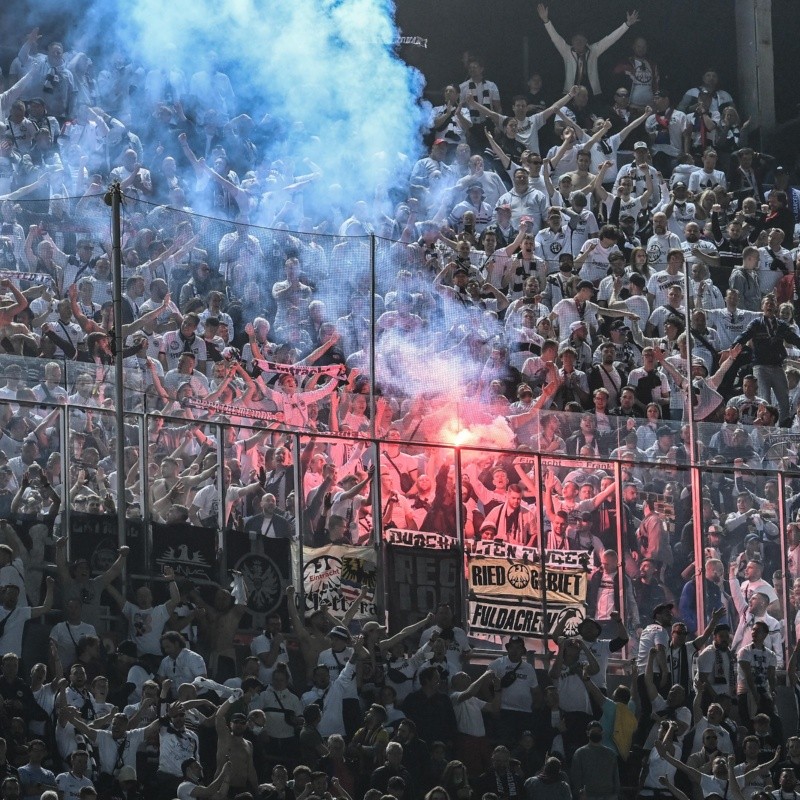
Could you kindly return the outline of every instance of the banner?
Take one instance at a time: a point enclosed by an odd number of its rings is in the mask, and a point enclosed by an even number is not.
[[[45,283],[53,285],[55,280],[49,275],[40,273],[19,272],[15,270],[0,270],[0,280],[15,280],[28,282],[34,284],[41,284]]]
[[[531,548],[497,540],[484,540],[476,542],[467,542],[466,547],[467,553],[472,555],[519,560],[532,564],[541,564],[541,551],[537,548]],[[589,554],[584,551],[548,550],[545,555],[545,564],[559,567],[577,569],[585,569],[589,563]]]
[[[388,544],[403,547],[423,548],[433,550],[449,550],[459,548],[459,543],[456,538],[443,534],[432,532],[405,529],[389,528],[384,530],[383,540]]]
[[[254,614],[265,615],[280,613],[288,625],[288,618],[284,591],[291,581],[291,541],[287,539],[273,539],[259,536],[251,538],[250,534],[235,530],[226,530],[224,536],[224,546],[228,570],[234,570],[242,573],[247,593],[247,606]]]
[[[118,555],[118,528],[116,515],[100,514],[91,514],[71,511],[69,518],[69,551],[71,560],[84,559],[89,562],[93,574],[97,575],[106,571],[115,561]],[[141,575],[149,573],[144,557],[145,550],[142,520],[128,519],[126,523],[126,542],[130,550],[127,562],[127,573]]]
[[[565,635],[574,635],[585,614],[582,606],[572,606],[561,608],[552,608],[549,604],[546,616],[540,604],[523,606],[517,600],[493,598],[470,599],[468,621],[469,630],[471,634],[507,635],[518,634],[528,638],[541,638],[552,635],[563,620]]]
[[[222,415],[252,419],[269,422],[282,422],[283,418],[283,413],[271,413],[236,405],[215,402],[192,398],[185,398],[182,404],[189,407],[210,410]]]
[[[309,613],[318,610],[326,603],[332,616],[341,618],[357,597],[363,585],[368,588],[367,596],[361,603],[355,618],[374,617],[376,613],[375,604],[376,572],[376,557],[374,548],[336,545],[330,545],[320,548],[305,548],[303,554],[303,582],[305,598],[305,612]]]
[[[188,524],[172,524],[168,525],[152,523],[153,546],[152,551],[152,572],[160,574],[165,566],[172,567],[177,577],[202,582],[211,582],[217,580],[218,572],[216,562],[217,530],[192,526]]]
[[[341,364],[335,364],[323,366],[312,366],[288,364],[273,362],[261,359],[253,359],[256,366],[264,372],[270,372],[279,374],[302,375],[312,375],[323,374],[343,380],[346,367]]]
[[[423,618],[440,603],[449,603],[456,619],[462,619],[462,597],[461,584],[462,558],[460,553],[452,550],[413,548],[402,545],[389,544],[386,549],[386,583],[389,630],[396,631]]]
[[[589,473],[593,473],[598,470],[603,470],[613,475],[614,470],[614,462],[578,460],[558,458],[542,458],[541,460],[542,469],[549,467],[574,471],[586,471]]]
[[[539,565],[497,559],[477,558],[469,558],[468,563],[468,581],[471,597],[506,597],[520,601],[527,600],[541,603],[546,593],[548,605],[559,606],[583,603],[586,598],[588,574],[582,570],[545,569],[543,573]]]

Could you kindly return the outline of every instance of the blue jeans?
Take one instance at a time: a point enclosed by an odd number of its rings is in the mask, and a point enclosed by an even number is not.
[[[789,392],[787,378],[781,365],[754,365],[753,372],[758,382],[758,393],[770,403],[777,405],[780,413],[780,423],[784,424],[792,416],[789,408]]]

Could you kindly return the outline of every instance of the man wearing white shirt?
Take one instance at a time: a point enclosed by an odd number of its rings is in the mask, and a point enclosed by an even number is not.
[[[460,102],[466,105],[468,100],[472,99],[482,105],[492,109],[495,113],[502,113],[499,91],[495,83],[484,79],[484,66],[479,59],[472,57],[467,66],[469,78],[459,85]],[[470,118],[473,125],[482,123],[484,118],[480,112],[471,110]]]
[[[738,581],[735,576],[736,565],[733,561],[730,580],[731,596],[740,618],[739,624],[733,639],[732,650],[738,655],[739,651],[753,641],[753,627],[756,622],[765,622],[768,628],[767,645],[778,656],[778,667],[782,669],[783,655],[782,636],[780,622],[765,612],[769,603],[769,595],[765,592],[757,591],[752,594],[749,601],[745,600]]]
[[[109,778],[115,778],[123,767],[136,768],[137,753],[145,738],[150,733],[155,733],[159,724],[157,718],[148,726],[129,730],[129,719],[124,713],[117,713],[113,716],[110,729],[100,730],[90,727],[77,716],[72,719],[73,726],[96,746],[99,771]]]
[[[667,92],[663,90],[658,90],[653,93],[654,113],[645,120],[645,128],[651,140],[654,161],[664,174],[673,166],[681,152],[687,152],[689,148],[689,132],[690,124],[687,116],[682,112],[671,107],[670,98]]]
[[[199,755],[199,740],[196,732],[186,729],[186,710],[181,702],[173,702],[169,708],[168,717],[161,721],[159,733],[159,759],[156,779],[164,797],[175,797],[176,791],[184,776],[183,765],[188,759],[196,759]]]
[[[500,197],[496,204],[494,217],[497,221],[497,207],[507,204],[511,207],[511,222],[519,228],[522,216],[530,216],[533,224],[533,230],[538,231],[542,226],[546,211],[546,197],[540,190],[529,188],[529,174],[527,169],[520,167],[514,171],[513,180],[513,189]]]
[[[111,585],[106,588],[120,608],[129,625],[128,638],[135,642],[139,656],[157,657],[156,664],[162,658],[160,638],[171,613],[180,601],[180,593],[174,579],[174,573],[170,567],[164,567],[164,574],[169,582],[170,599],[166,603],[153,607],[152,591],[147,587],[143,586],[136,591],[136,604],[125,600],[123,595]]]
[[[649,162],[649,149],[647,143],[643,141],[637,141],[634,145],[634,161],[620,168],[610,194],[616,195],[620,182],[623,178],[630,177],[634,183],[633,192],[637,197],[642,195],[648,188],[647,176],[649,173],[651,186],[658,186],[658,172]]]
[[[494,209],[499,199],[507,190],[505,185],[497,173],[484,170],[484,158],[480,155],[472,155],[469,160],[469,174],[459,179],[454,188],[463,190],[469,185],[476,182],[481,183],[485,196],[484,200]]]
[[[755,709],[756,713],[763,712],[772,714],[775,710],[774,701],[776,686],[776,670],[783,657],[764,644],[772,634],[769,624],[762,620],[754,622],[752,626],[752,641],[738,650],[737,657],[738,668],[737,693],[742,721],[748,726],[752,717],[751,708]]]
[[[535,237],[535,253],[546,263],[548,274],[559,271],[559,257],[563,250],[569,251],[572,231],[565,222],[559,207],[551,206],[547,211],[546,227],[539,231]]]
[[[420,646],[425,645],[435,632],[447,642],[447,651],[446,655],[449,673],[453,675],[463,670],[465,661],[471,651],[467,635],[463,629],[453,625],[454,619],[452,609],[448,603],[441,603],[436,610],[435,625],[423,631],[420,637]]]
[[[530,713],[538,701],[541,694],[535,669],[524,657],[526,652],[525,641],[521,635],[511,635],[505,646],[508,655],[496,659],[488,665],[487,670],[493,673],[499,680],[501,693],[500,709],[501,727],[505,736],[512,738],[530,726]]]
[[[281,631],[282,623],[280,615],[272,614],[267,618],[265,627],[262,634],[254,638],[251,642],[251,653],[259,659],[259,669],[258,678],[265,686],[270,683],[273,670],[278,663],[289,664],[289,658],[284,635]]]
[[[435,133],[436,138],[443,138],[452,146],[467,141],[467,132],[471,124],[469,113],[463,107],[460,101],[458,88],[453,85],[447,85],[444,90],[445,103],[433,108],[431,112],[431,127]]]
[[[673,183],[667,198],[662,191],[662,201],[656,206],[655,211],[662,211],[668,216],[668,227],[670,231],[680,237],[684,235],[688,224],[696,221],[696,204],[688,201],[688,190],[686,180],[680,179]]]
[[[785,234],[781,228],[771,228],[768,233],[767,245],[759,248],[759,285],[763,295],[771,292],[783,276],[792,273],[794,269],[792,253],[782,246]]]
[[[273,671],[271,684],[261,694],[258,699],[258,707],[264,711],[266,720],[265,730],[270,738],[270,751],[280,759],[290,757],[296,752],[296,733],[302,721],[301,716],[303,709],[300,699],[288,688],[288,670],[281,665]]]
[[[552,42],[564,60],[565,72],[565,88],[577,85],[591,88],[592,95],[600,95],[602,91],[599,78],[598,65],[599,57],[618,40],[635,24],[639,21],[638,11],[629,12],[625,21],[619,27],[597,42],[590,44],[585,34],[576,32],[569,44],[559,35],[549,18],[548,7],[539,3],[537,11]]]
[[[588,239],[581,249],[578,260],[582,261],[579,274],[582,281],[589,281],[596,287],[607,274],[609,267],[609,254],[620,252],[617,243],[617,229],[611,225],[604,225],[600,230],[597,238]]]
[[[648,263],[652,269],[661,270],[666,269],[670,252],[676,250],[681,250],[681,238],[669,231],[667,216],[662,212],[658,212],[653,215],[653,234],[647,242],[645,248],[647,252]]]
[[[753,319],[760,315],[755,311],[743,310],[738,308],[740,296],[736,289],[728,289],[725,296],[725,307],[721,309],[706,309],[708,324],[716,329],[720,339],[720,345],[723,350],[732,347],[736,339],[748,326]],[[698,296],[698,306],[704,306],[704,293]]]
[[[653,273],[647,281],[647,292],[653,308],[663,305],[667,302],[669,289],[673,286],[684,286],[684,257],[681,249],[671,249],[667,254],[666,268]]]
[[[703,162],[703,167],[692,172],[689,177],[688,186],[688,191],[697,196],[704,190],[720,186],[727,189],[727,180],[724,172],[716,169],[717,157],[717,152],[709,147],[704,153],[702,158]]]
[[[97,632],[94,626],[81,621],[82,609],[82,602],[76,598],[72,598],[66,601],[65,610],[66,619],[52,627],[50,638],[57,646],[61,664],[67,669],[76,661],[77,655],[76,651],[78,643],[83,636],[97,636]]]
[[[166,655],[162,661],[158,671],[159,677],[168,678],[177,686],[187,683],[192,683],[196,677],[207,677],[207,668],[203,657],[187,648],[185,637],[175,631],[169,631],[160,638],[161,648]]]
[[[56,776],[56,783],[60,800],[81,800],[81,790],[85,787],[93,787],[93,783],[86,773],[88,768],[89,755],[86,749],[74,751],[69,759],[70,769]]]

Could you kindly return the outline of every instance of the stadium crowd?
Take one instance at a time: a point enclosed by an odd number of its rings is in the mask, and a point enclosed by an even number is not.
[[[794,434],[800,433],[800,331],[795,321],[800,196],[791,168],[748,146],[748,126],[712,68],[692,87],[665,86],[632,12],[604,39],[577,33],[567,43],[540,5],[539,16],[564,67],[564,86],[552,92],[535,73],[521,94],[502,98],[477,54],[466,54],[467,80],[447,86],[431,115],[427,156],[375,153],[376,187],[331,186],[312,158],[293,159],[291,126],[248,114],[212,55],[199,64],[148,70],[134,60],[71,51],[31,30],[11,65],[0,101],[0,316],[3,380],[0,390],[0,680],[0,797],[4,800],[251,798],[258,800],[489,800],[641,797],[798,798],[800,742],[775,710],[779,670],[796,686],[800,577],[800,492]],[[303,618],[288,588],[289,629],[273,614],[254,632],[245,658],[233,648],[247,597],[238,574],[231,589],[185,585],[169,570],[153,586],[122,584],[128,548],[103,573],[67,556],[66,503],[74,513],[148,515],[152,522],[244,530],[251,537],[299,539],[306,545],[375,545],[376,531],[398,528],[586,554],[589,572],[586,617],[575,630],[556,629],[544,671],[528,662],[526,639],[512,635],[489,666],[468,663],[475,643],[445,603],[399,632],[356,619],[357,601],[338,619],[323,608]],[[107,187],[115,179],[124,191],[123,319],[114,320]],[[136,426],[124,431],[126,464],[115,463],[114,409],[118,404],[146,418],[144,465]],[[52,625],[44,652],[23,643],[28,621]],[[467,458],[457,487],[452,444],[494,446]],[[607,692],[611,654],[629,658],[624,684]],[[631,52],[613,68],[600,56],[627,34]],[[530,453],[583,459],[532,471]],[[785,472],[787,525],[781,530],[777,470]],[[123,358],[125,397],[115,396],[114,358]],[[698,499],[687,465],[708,464]],[[696,552],[694,508],[702,508],[702,553]],[[125,351],[114,354],[114,324],[122,325]],[[125,469],[126,497],[117,496],[117,470]],[[619,486],[608,461],[623,462]]]

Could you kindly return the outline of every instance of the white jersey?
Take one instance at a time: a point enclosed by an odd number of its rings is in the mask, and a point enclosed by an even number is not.
[[[646,248],[649,266],[653,269],[666,269],[667,265],[667,256],[670,249],[681,249],[681,239],[675,234],[669,231],[665,234],[655,234],[647,241]]]
[[[718,185],[727,189],[727,181],[724,172],[717,170],[712,170],[710,173],[701,168],[692,172],[689,177],[688,190],[696,195],[707,189],[710,189]]]
[[[537,232],[535,239],[535,254],[541,258],[547,265],[548,273],[558,271],[559,263],[559,257],[562,252],[571,252],[571,242],[572,232],[567,225],[563,225],[559,230],[553,231],[549,227]]]

